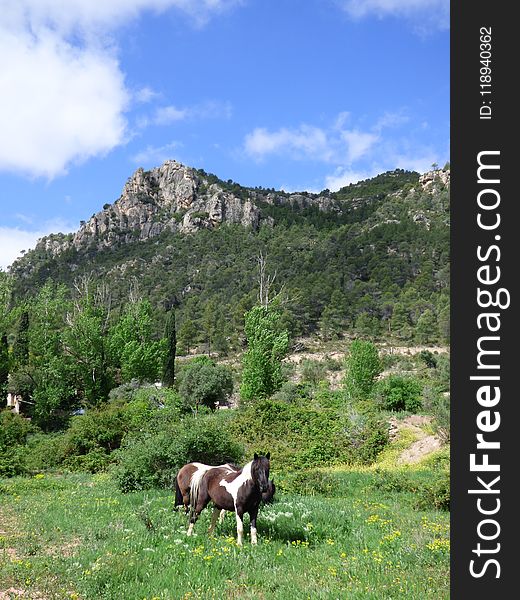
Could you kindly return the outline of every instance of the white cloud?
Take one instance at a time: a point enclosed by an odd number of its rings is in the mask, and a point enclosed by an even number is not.
[[[154,116],[153,122],[158,125],[165,125],[170,124],[174,122],[183,120],[187,117],[188,113],[187,109],[179,109],[174,106],[170,106],[162,107],[157,109]]]
[[[179,142],[175,141],[158,147],[150,145],[133,156],[132,161],[139,165],[146,165],[153,164],[155,165],[164,163],[166,160],[174,158],[175,151],[183,145]]]
[[[288,154],[295,158],[316,158],[323,161],[329,161],[332,156],[332,151],[327,134],[324,130],[303,124],[297,129],[282,128],[276,131],[269,131],[264,128],[256,128],[250,134],[246,135],[244,146],[247,153],[257,159],[261,159],[270,154]]]
[[[182,11],[197,25],[203,25],[212,14],[221,12],[237,4],[239,0],[106,0],[102,2],[87,0],[19,0],[2,5],[0,15],[0,88],[3,92],[0,113],[0,170],[50,178],[64,173],[71,164],[104,154],[126,141],[130,136],[125,115],[131,99],[138,102],[150,101],[154,92],[147,87],[133,94],[127,89],[111,34],[122,25],[146,11],[162,12],[172,8]]]
[[[28,250],[35,247],[37,240],[48,234],[59,231],[66,233],[67,232],[74,231],[76,227],[59,219],[54,219],[46,222],[35,231],[16,227],[6,227],[0,226],[0,268],[6,269],[17,257],[21,256],[23,250]]]
[[[0,88],[3,92],[0,116],[0,169],[50,178],[65,172],[69,163],[105,153],[124,141],[126,128],[124,112],[129,99],[117,61],[109,54],[92,49],[77,49],[49,30],[36,39],[27,33],[13,33],[0,30]]]
[[[366,155],[373,145],[378,141],[379,137],[378,135],[370,132],[361,132],[357,130],[353,130],[351,131],[343,131],[341,134],[342,139],[347,143],[347,161],[351,163]]]
[[[274,156],[292,160],[304,160],[313,163],[321,162],[333,167],[333,171],[325,176],[323,187],[335,191],[349,184],[372,177],[380,172],[399,168],[421,172],[429,170],[434,162],[441,162],[441,153],[417,141],[408,125],[412,119],[402,111],[396,112],[385,112],[370,125],[362,129],[356,125],[351,114],[346,112],[339,113],[329,127],[319,128],[305,123],[296,128],[283,127],[272,131],[265,128],[258,127],[244,137],[243,152],[258,161]]]
[[[359,171],[355,170],[338,168],[333,175],[326,176],[325,181],[325,188],[328,188],[331,192],[337,191],[341,188],[356,182],[367,179],[376,175],[378,171],[377,170],[371,171]]]
[[[404,18],[412,22],[416,30],[424,34],[434,29],[449,29],[449,0],[340,0],[341,7],[354,19],[361,19],[373,16],[378,18],[393,17]]]
[[[295,129],[282,128],[272,131],[260,127],[247,134],[244,141],[244,149],[246,153],[257,160],[261,160],[269,155],[285,155],[295,159],[310,159],[338,164],[347,163],[352,163],[368,153],[379,138],[379,133],[372,131],[361,131],[357,129],[341,129],[346,120],[348,113],[340,113],[331,127],[326,129],[304,124]]]
[[[160,94],[148,86],[144,86],[146,87],[141,88],[135,92],[133,96],[136,102],[141,103],[147,103],[160,96]]]
[[[157,125],[167,125],[187,119],[209,119],[230,118],[232,112],[232,108],[229,102],[209,101],[189,107],[181,108],[170,105],[157,108],[151,120],[151,122]],[[150,119],[146,118],[140,124],[149,125]]]
[[[141,13],[148,12],[159,14],[171,9],[176,9],[186,14],[197,24],[203,25],[214,14],[221,13],[237,5],[242,4],[241,0],[106,0],[99,2],[88,0],[18,0],[7,7],[2,7],[2,21],[10,27],[23,27],[29,24],[34,30],[50,27],[65,34],[74,32],[99,34],[100,28],[108,32],[138,17]]]

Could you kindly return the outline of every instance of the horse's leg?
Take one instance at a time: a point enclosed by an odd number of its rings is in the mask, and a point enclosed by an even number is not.
[[[238,546],[242,546],[243,542],[243,518],[244,512],[242,508],[240,508],[236,507],[236,511],[237,533],[237,544]]]
[[[222,524],[224,522],[225,516],[226,511],[223,508],[220,512],[219,519],[219,524]]]
[[[187,534],[190,537],[193,533],[194,525],[198,519],[203,509],[206,507],[210,500],[210,496],[208,495],[207,490],[200,490],[198,499],[196,507],[191,509],[190,523]]]
[[[256,545],[257,543],[257,536],[256,521],[258,513],[258,506],[256,509],[252,509],[249,514],[250,514],[251,537],[251,544]]]
[[[208,530],[208,534],[213,534],[217,521],[220,512],[218,508],[214,507],[213,509],[211,521],[210,526]]]
[[[190,511],[190,499],[189,490],[183,497],[183,503],[185,511],[185,514],[188,515]]]

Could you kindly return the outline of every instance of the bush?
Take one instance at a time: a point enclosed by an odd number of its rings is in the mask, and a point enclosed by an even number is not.
[[[31,473],[35,473],[56,468],[61,464],[64,458],[64,443],[65,433],[57,434],[38,434],[31,436],[28,440],[23,452],[25,464],[27,471]]]
[[[444,442],[448,442],[450,438],[450,398],[449,394],[439,391],[438,387],[427,386],[424,391],[424,405],[429,414],[433,415],[434,419],[433,425],[436,432]]]
[[[15,446],[25,444],[27,439],[28,435],[36,430],[29,420],[8,410],[2,410],[0,413],[0,451],[12,449]]]
[[[421,396],[422,390],[421,384],[415,379],[392,375],[378,383],[376,387],[375,394],[376,401],[383,409],[393,411],[408,411],[413,413],[418,411],[422,406]]]
[[[282,464],[285,469],[303,469],[332,464],[367,462],[371,462],[388,442],[387,426],[372,415],[362,415],[352,411],[348,414],[342,409],[335,408],[333,401],[331,407],[310,405],[304,399],[300,400],[291,404],[277,400],[267,400],[261,401],[240,411],[232,422],[232,428],[238,438],[244,441],[250,452],[259,449],[270,450],[275,464]],[[336,396],[332,393],[330,397],[335,400]]]
[[[22,475],[26,473],[26,469],[23,457],[22,446],[17,446],[9,450],[0,451],[0,477],[13,477],[18,475]]]
[[[312,384],[316,386],[322,381],[326,379],[327,373],[327,367],[325,363],[321,361],[316,360],[304,359],[302,362],[301,374],[303,382],[307,382]]]
[[[303,383],[295,383],[288,381],[283,383],[281,387],[272,397],[273,400],[282,401],[282,402],[291,403],[297,402],[305,398],[311,397],[312,393],[311,387],[307,384]]]
[[[201,406],[205,406],[211,409],[215,409],[216,405],[224,403],[231,394],[233,390],[233,383],[232,374],[229,368],[225,366],[216,364],[207,357],[200,357],[191,361],[184,367],[179,375],[179,393],[186,406],[197,412]]]
[[[165,421],[161,428],[130,436],[116,454],[117,462],[114,472],[119,488],[125,492],[156,487],[167,487],[172,485],[176,473],[180,467],[189,462],[197,461],[209,464],[222,464],[226,462],[239,462],[243,455],[243,449],[233,438],[225,421],[217,415],[200,416],[194,417],[186,417],[177,423]]]
[[[431,480],[425,483],[419,488],[416,503],[416,508],[423,510],[433,509],[440,510],[450,510],[450,471],[444,471]]]

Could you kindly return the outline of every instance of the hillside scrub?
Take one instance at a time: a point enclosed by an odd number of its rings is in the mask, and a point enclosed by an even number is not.
[[[422,407],[422,403],[421,396],[424,388],[416,378],[391,375],[390,376],[378,382],[374,387],[373,396],[377,405],[384,410],[395,411],[407,411],[413,413],[418,412]]]
[[[187,416],[180,420],[164,420],[143,432],[136,432],[126,438],[122,447],[116,454],[116,465],[113,472],[119,488],[124,492],[161,487],[172,487],[177,471],[185,464],[196,461],[208,464],[239,463],[244,455],[243,447],[234,437],[226,420],[222,415],[199,415],[197,416]]]
[[[233,431],[238,438],[243,440],[248,449],[258,448],[263,451],[269,450],[274,460],[288,469],[304,469],[324,465],[347,463],[367,463],[373,461],[388,442],[388,428],[375,414],[361,414],[352,409],[338,408],[316,405],[304,397],[292,403],[276,400],[268,400],[260,401],[239,411],[230,424]]]

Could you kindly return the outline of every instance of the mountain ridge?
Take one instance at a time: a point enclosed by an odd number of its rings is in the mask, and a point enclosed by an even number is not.
[[[239,224],[255,231],[262,225],[273,225],[274,219],[264,211],[266,206],[284,206],[299,210],[314,208],[320,211],[341,214],[345,209],[345,202],[342,198],[342,190],[355,189],[358,184],[348,186],[335,193],[325,190],[319,194],[308,192],[291,193],[270,189],[245,187],[231,181],[225,182],[213,175],[181,164],[173,160],[168,160],[162,165],[147,171],[139,167],[124,185],[121,195],[111,204],[105,204],[102,209],[85,221],[81,221],[79,229],[71,234],[52,233],[38,240],[37,249],[47,252],[54,257],[71,248],[81,251],[95,246],[99,250],[115,245],[147,240],[160,235],[164,230],[184,234],[217,227],[222,224]],[[417,178],[423,188],[435,185],[435,181],[441,179],[443,184],[449,183],[449,171],[432,171]],[[379,175],[390,177],[400,175],[405,171],[398,170]],[[349,198],[349,208],[356,208],[356,198]]]

